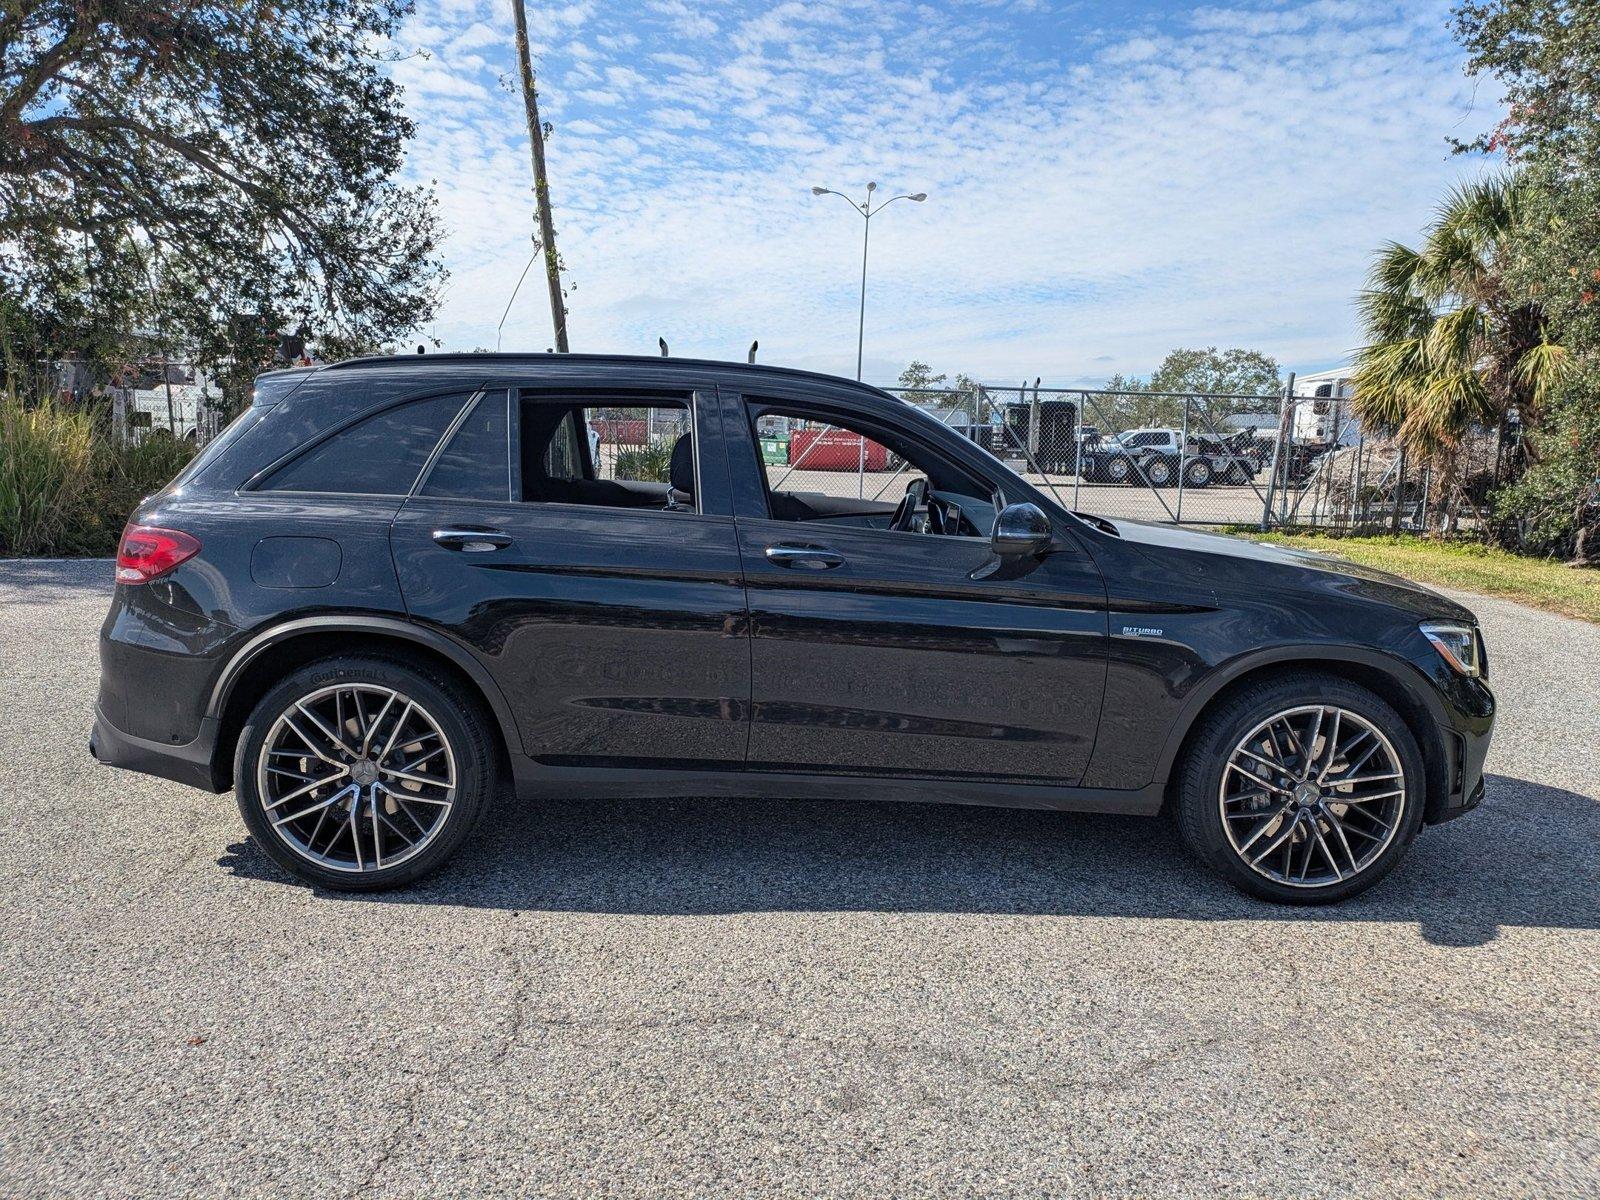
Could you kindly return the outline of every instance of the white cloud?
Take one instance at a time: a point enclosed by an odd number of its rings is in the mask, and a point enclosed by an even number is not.
[[[1113,27],[1008,3],[851,5],[835,0],[761,8],[655,0],[572,6],[577,16],[535,16],[543,107],[558,129],[549,157],[576,346],[646,352],[665,334],[676,352],[734,356],[759,336],[764,360],[852,370],[861,225],[836,198],[812,198],[808,185],[930,192],[927,204],[900,203],[873,222],[867,356],[889,375],[911,357],[997,380],[1039,375],[1060,384],[1149,369],[1174,345],[1256,345],[1303,371],[1336,361],[1357,339],[1351,302],[1377,245],[1414,236],[1449,183],[1482,168],[1447,154],[1444,138],[1491,126],[1499,112],[1461,76],[1461,54],[1447,39],[1448,0],[1292,0],[1267,10],[1249,0]],[[436,327],[448,346],[492,345],[494,328],[528,252],[527,152],[519,98],[493,86],[512,65],[498,9],[424,0],[412,25],[453,50],[452,63],[400,64],[395,74],[421,98],[411,170],[440,181],[453,283]],[[541,289],[523,287],[506,327],[506,346],[545,346],[549,321]]]

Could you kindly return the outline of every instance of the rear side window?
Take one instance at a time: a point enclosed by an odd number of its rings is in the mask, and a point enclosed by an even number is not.
[[[508,396],[506,391],[500,389],[481,396],[454,432],[436,461],[422,489],[423,495],[499,501],[510,501]]]
[[[384,495],[407,495],[444,432],[469,395],[460,393],[411,402],[387,409],[332,435],[273,474],[262,486],[263,490]]]

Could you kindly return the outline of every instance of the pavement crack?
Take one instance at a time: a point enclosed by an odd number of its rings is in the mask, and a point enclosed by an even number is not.
[[[453,1059],[432,1070],[408,1072],[415,1079],[399,1103],[401,1114],[385,1143],[349,1195],[360,1198],[374,1194],[383,1175],[415,1131],[419,1119],[420,1103],[423,1093],[437,1085],[451,1086],[471,1070],[492,1069],[502,1064],[520,1043],[527,1026],[526,1013],[529,983],[525,965],[509,945],[501,944],[496,950],[505,960],[510,974],[510,994],[508,1010],[496,1042],[483,1058]]]

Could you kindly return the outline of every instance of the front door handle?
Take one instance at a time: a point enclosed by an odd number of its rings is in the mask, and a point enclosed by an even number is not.
[[[766,558],[775,565],[791,568],[814,570],[832,569],[844,565],[844,557],[836,552],[822,547],[806,545],[777,544],[768,547],[765,552]]]
[[[492,528],[444,528],[433,531],[432,537],[435,542],[446,548],[471,553],[488,552],[509,546],[513,540],[511,536],[493,529]]]

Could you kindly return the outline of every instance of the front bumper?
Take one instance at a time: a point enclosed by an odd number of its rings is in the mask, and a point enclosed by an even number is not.
[[[1495,699],[1487,684],[1479,680],[1467,680],[1456,676],[1442,681],[1446,721],[1439,725],[1439,743],[1445,754],[1446,786],[1442,795],[1436,793],[1427,810],[1427,823],[1436,824],[1453,819],[1477,807],[1485,796],[1484,767],[1491,741],[1496,709]]]
[[[164,743],[130,734],[116,727],[97,704],[95,723],[89,739],[89,753],[102,764],[138,771],[216,793],[226,790],[217,779],[213,766],[213,754],[217,733],[217,720],[203,717],[196,737],[187,743]]]

